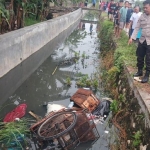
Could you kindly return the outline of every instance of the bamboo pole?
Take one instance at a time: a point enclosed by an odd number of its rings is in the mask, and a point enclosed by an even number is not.
[[[34,117],[37,121],[40,121],[42,119],[37,115],[35,114],[31,111],[29,111],[29,114]]]
[[[58,67],[57,65],[55,69],[52,74],[53,76],[56,71]]]

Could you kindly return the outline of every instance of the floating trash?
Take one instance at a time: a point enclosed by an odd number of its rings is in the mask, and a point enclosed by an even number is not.
[[[57,146],[67,150],[72,149],[73,149],[81,143],[89,141],[95,141],[99,138],[99,134],[96,128],[96,126],[93,120],[89,120],[87,116],[86,117],[86,113],[84,110],[80,111],[65,110],[63,109],[59,111],[54,113],[55,112],[52,112],[45,118],[41,121],[35,124],[30,128],[31,130],[32,131],[37,134],[40,139],[40,141],[43,140],[57,142],[58,144]]]

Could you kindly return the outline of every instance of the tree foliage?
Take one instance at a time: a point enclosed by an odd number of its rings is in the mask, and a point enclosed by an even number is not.
[[[135,6],[139,6],[142,10],[143,6],[143,1],[137,0],[135,2]]]

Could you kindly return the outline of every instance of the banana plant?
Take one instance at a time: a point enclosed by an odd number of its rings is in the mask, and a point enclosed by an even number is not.
[[[9,26],[10,29],[10,23],[9,22],[10,16],[9,11],[5,9],[4,3],[5,1],[4,0],[0,0],[0,23],[2,23],[2,18],[5,18],[6,21]]]
[[[22,5],[23,11],[23,25],[24,27],[24,22],[25,18],[28,14],[32,14],[34,17],[36,15],[37,9],[36,4],[32,3],[27,2],[29,3],[24,3],[23,1]],[[34,10],[34,11],[33,12],[33,10]]]

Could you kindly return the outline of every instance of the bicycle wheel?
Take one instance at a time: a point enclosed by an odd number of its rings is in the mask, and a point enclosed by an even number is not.
[[[39,137],[45,139],[43,140],[48,140],[52,139],[57,138],[63,135],[72,129],[75,125],[77,121],[77,117],[76,113],[70,111],[66,111],[64,112],[59,112],[54,115],[48,119],[39,127],[38,132]]]

